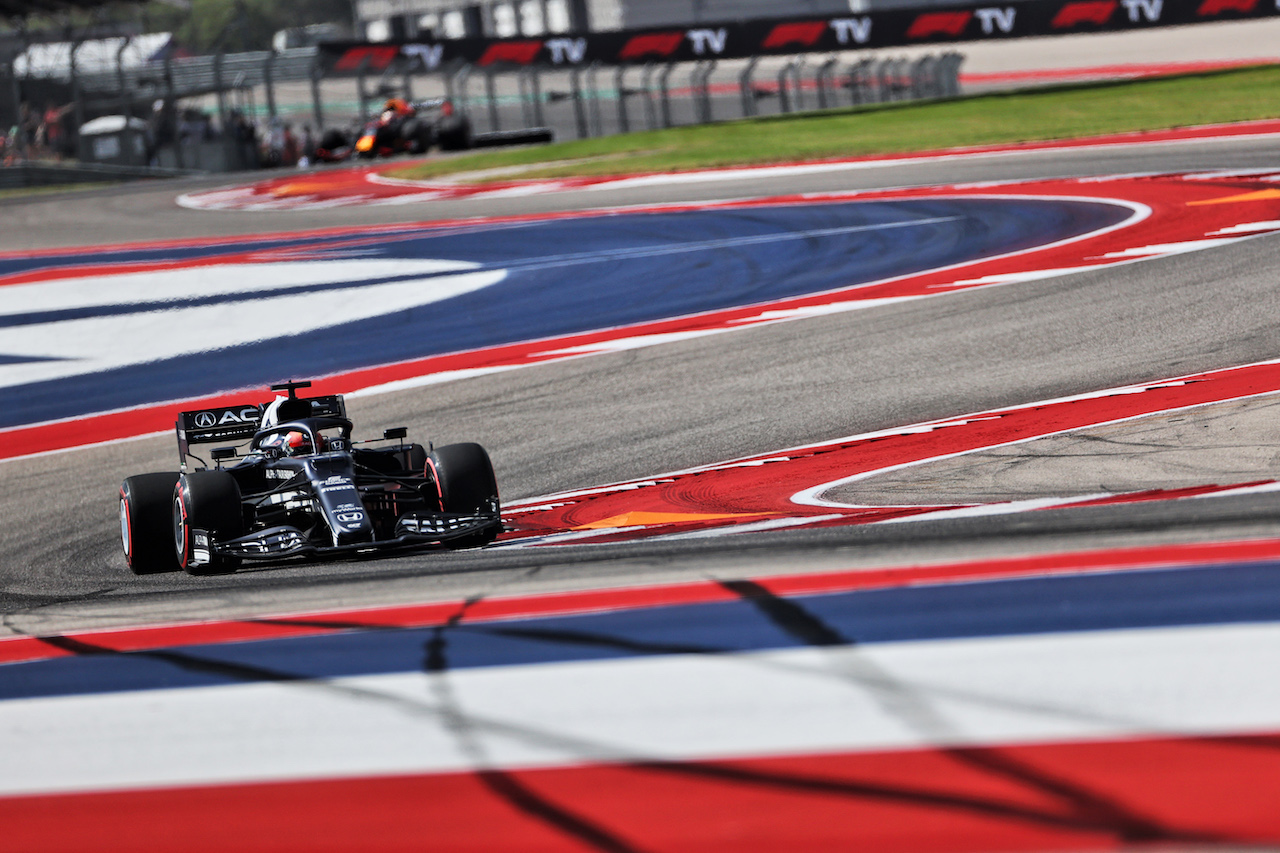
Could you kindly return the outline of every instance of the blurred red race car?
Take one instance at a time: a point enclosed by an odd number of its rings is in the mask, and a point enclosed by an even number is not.
[[[416,154],[426,153],[434,145],[443,150],[463,150],[472,147],[472,130],[469,118],[456,112],[448,99],[440,98],[411,102],[397,97],[386,100],[381,111],[356,132],[334,129],[325,133],[317,150],[317,159],[328,162],[342,161],[355,156],[369,159],[403,153]]]

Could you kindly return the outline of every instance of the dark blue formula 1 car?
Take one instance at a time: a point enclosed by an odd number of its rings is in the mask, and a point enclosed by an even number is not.
[[[406,428],[387,429],[382,439],[353,443],[342,396],[297,397],[297,389],[309,387],[309,382],[288,382],[271,388],[288,393],[267,404],[248,404],[181,413],[176,423],[181,471],[135,475],[122,482],[119,507],[123,548],[129,568],[137,574],[183,570],[196,575],[232,572],[245,561],[344,557],[436,546],[451,549],[478,547],[491,543],[502,529],[498,491],[490,459],[480,444],[464,443],[432,448],[405,442]],[[211,451],[213,469],[190,450],[194,444],[229,444]],[[188,456],[202,464],[188,470]]]

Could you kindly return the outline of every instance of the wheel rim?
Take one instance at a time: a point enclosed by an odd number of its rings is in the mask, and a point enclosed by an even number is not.
[[[127,560],[131,560],[131,536],[129,510],[127,500],[122,496],[120,503],[120,514],[121,534],[123,549]]]
[[[185,508],[180,491],[174,498],[174,540],[179,562],[184,568],[187,564],[187,529]]]

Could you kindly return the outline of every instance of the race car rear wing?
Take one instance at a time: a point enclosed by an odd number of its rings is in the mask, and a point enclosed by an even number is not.
[[[189,446],[195,444],[220,443],[237,443],[249,440],[259,431],[263,414],[268,404],[245,403],[226,407],[215,407],[194,411],[181,412],[175,424],[180,460],[185,466]],[[345,403],[341,394],[320,397],[299,399],[295,402],[309,405],[310,411],[300,417],[346,417]]]

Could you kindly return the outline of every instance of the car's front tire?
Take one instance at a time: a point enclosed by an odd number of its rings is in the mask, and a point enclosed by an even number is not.
[[[499,508],[499,495],[495,475],[488,454],[481,445],[474,443],[461,443],[434,448],[427,456],[427,467],[435,480],[441,511],[451,513],[467,513],[483,512]],[[501,529],[500,521],[485,531],[446,543],[450,548],[466,548],[486,545],[494,541]]]
[[[172,493],[172,526],[174,549],[179,566],[189,574],[200,575],[232,572],[239,566],[239,560],[214,553],[213,541],[228,541],[244,534],[244,519],[239,488],[234,478],[224,471],[197,471],[181,475]],[[212,541],[198,542],[196,531],[205,531]]]
[[[409,152],[415,154],[423,154],[429,151],[434,141],[434,135],[432,127],[429,122],[415,118],[407,121],[402,129],[402,134]]]
[[[134,574],[141,575],[177,571],[180,567],[170,543],[170,502],[180,474],[167,472],[136,475],[123,480],[119,495],[119,508],[122,544],[127,565]]]

